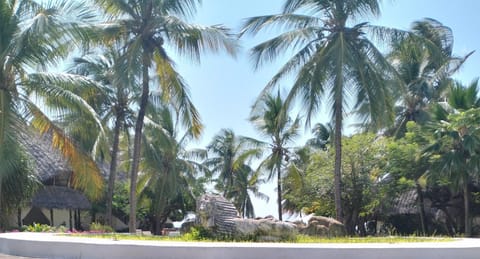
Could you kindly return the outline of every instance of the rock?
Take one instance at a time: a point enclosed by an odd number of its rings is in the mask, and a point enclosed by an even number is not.
[[[269,218],[257,219],[245,219],[237,218],[233,220],[235,224],[235,228],[234,237],[241,239],[253,239],[259,241],[270,241],[293,240],[298,233],[298,232],[294,223],[284,222]]]
[[[211,230],[214,236],[223,238],[226,237],[241,240],[271,241],[286,240],[292,240],[298,232],[295,225],[291,223],[279,221],[272,217],[252,219],[244,219],[239,217],[235,208],[231,202],[220,196],[214,195],[203,195],[197,202],[197,206],[198,224]]]
[[[307,235],[325,237],[337,237],[346,236],[346,231],[344,225],[340,222],[332,218],[325,217],[319,216],[312,216],[308,222],[307,226],[300,229],[300,233]]]

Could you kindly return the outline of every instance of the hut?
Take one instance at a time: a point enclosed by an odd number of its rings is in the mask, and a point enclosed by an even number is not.
[[[48,135],[42,136],[35,132],[31,131],[20,133],[20,143],[30,155],[34,163],[34,171],[39,180],[43,185],[37,192],[32,199],[31,206],[25,210],[19,210],[17,217],[17,225],[29,225],[35,222],[40,223],[48,224],[52,226],[66,225],[68,221],[70,229],[77,228],[81,228],[81,220],[80,211],[91,209],[91,203],[83,193],[73,189],[69,185],[72,171],[67,162],[60,152],[51,146]]]
[[[55,223],[53,210],[68,210],[68,220],[70,229],[81,229],[81,223],[80,210],[88,210],[91,208],[91,204],[87,198],[80,192],[70,188],[62,186],[44,186],[34,196],[31,203],[32,208],[44,208],[49,210],[50,213],[49,222],[53,227]],[[23,224],[29,225],[34,222],[34,218],[29,218],[28,215],[23,219]],[[72,219],[72,209],[74,213],[74,219]],[[64,224],[65,220],[61,222]]]

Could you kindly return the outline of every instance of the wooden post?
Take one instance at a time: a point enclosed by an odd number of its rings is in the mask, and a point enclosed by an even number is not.
[[[53,208],[51,208],[50,211],[50,224],[53,228],[54,224],[54,219],[53,212]]]
[[[72,212],[70,208],[69,210],[69,225],[70,231],[73,231],[73,227],[72,223],[73,225],[72,218]]]
[[[17,217],[18,227],[21,228],[23,224],[22,222],[22,218],[21,216],[22,210],[20,206],[17,210]]]

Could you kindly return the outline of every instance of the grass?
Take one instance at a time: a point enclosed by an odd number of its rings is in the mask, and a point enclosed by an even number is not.
[[[453,238],[443,237],[429,237],[407,236],[398,236],[376,237],[349,237],[327,238],[314,237],[310,236],[299,235],[296,239],[297,240],[283,241],[285,243],[355,243],[408,243],[431,242],[446,242],[453,241]],[[76,233],[69,236],[73,236],[95,238],[101,238],[119,240],[160,241],[197,242],[217,242],[217,240],[211,239],[201,239],[193,238],[188,235],[172,237],[164,236],[136,235],[112,233],[106,234]]]

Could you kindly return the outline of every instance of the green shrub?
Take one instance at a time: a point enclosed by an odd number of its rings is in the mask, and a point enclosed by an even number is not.
[[[90,230],[91,232],[104,233],[110,233],[114,232],[113,228],[112,227],[107,225],[103,225],[99,223],[95,222],[92,222],[90,225]]]
[[[33,223],[33,225],[30,225],[26,227],[26,231],[31,232],[54,232],[55,230],[55,228],[50,226],[46,224],[43,224]]]
[[[187,234],[186,232],[183,236],[185,240],[189,241],[193,241],[210,240],[214,239],[213,233],[208,229],[202,226],[193,226]]]

